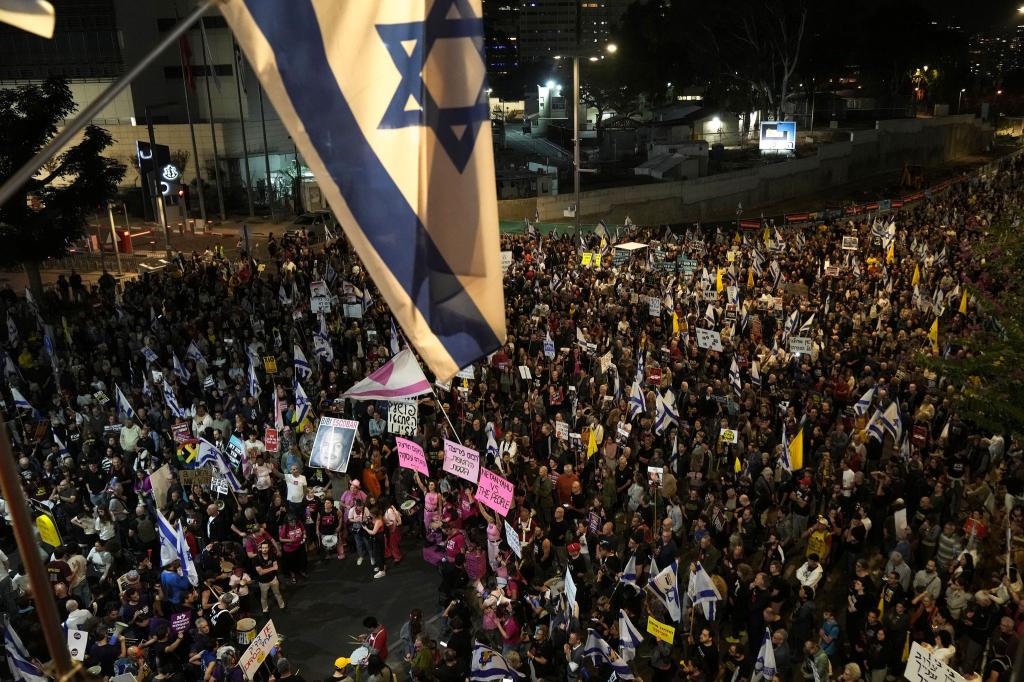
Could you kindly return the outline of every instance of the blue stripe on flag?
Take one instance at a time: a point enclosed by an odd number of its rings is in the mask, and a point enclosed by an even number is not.
[[[316,14],[310,0],[296,0],[282,5],[278,0],[244,0],[248,10],[274,52],[280,78],[310,140],[358,224],[359,229],[420,312],[457,366],[462,367],[498,347],[500,341],[464,288],[362,132],[353,113],[334,78],[334,72],[328,60]],[[321,76],[319,86],[310,88],[310,73]]]

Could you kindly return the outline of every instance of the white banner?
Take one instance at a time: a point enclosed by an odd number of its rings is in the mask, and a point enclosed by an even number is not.
[[[935,656],[915,641],[911,648],[903,676],[910,682],[966,682],[964,677],[949,666],[943,663]]]
[[[270,653],[273,648],[277,646],[279,638],[272,620],[268,620],[267,624],[262,628],[240,658],[239,663],[247,679],[252,680],[257,670]]]
[[[696,331],[698,347],[723,352],[723,347],[721,343],[721,337],[719,332],[705,329],[697,328]]]
[[[810,337],[791,336],[789,339],[789,348],[791,353],[798,354],[810,354],[812,350],[812,341]]]
[[[418,406],[416,402],[412,401],[394,401],[389,403],[388,416],[388,432],[396,435],[405,436],[415,436],[418,423]]]

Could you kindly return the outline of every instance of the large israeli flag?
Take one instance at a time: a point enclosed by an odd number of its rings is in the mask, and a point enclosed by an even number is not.
[[[361,0],[231,0],[220,6],[249,61],[367,269],[412,344],[439,380],[448,381],[460,368],[497,349],[505,339],[505,326],[494,170],[486,87],[481,0],[414,0],[407,2],[368,2]]]

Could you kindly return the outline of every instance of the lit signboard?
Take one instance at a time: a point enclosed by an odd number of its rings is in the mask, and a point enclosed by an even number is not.
[[[763,151],[794,151],[796,144],[796,121],[762,121],[760,126],[759,149]]]

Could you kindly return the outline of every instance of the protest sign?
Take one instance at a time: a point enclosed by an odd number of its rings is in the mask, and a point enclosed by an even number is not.
[[[591,252],[584,252],[581,256],[581,266],[586,267],[590,266],[592,262],[594,254]]]
[[[227,495],[230,491],[229,485],[225,477],[217,475],[212,477],[210,487],[211,487],[211,491],[219,495]]]
[[[362,303],[355,303],[353,304],[343,304],[343,316],[347,318],[361,319],[363,315]]]
[[[858,250],[859,246],[859,238],[855,236],[844,236],[842,239],[842,250]]]
[[[310,303],[310,310],[312,314],[324,313],[326,314],[331,312],[331,296],[327,284],[322,280],[316,280],[310,283],[310,290],[311,294]]]
[[[647,625],[647,632],[670,645],[674,643],[675,627],[662,623],[649,615]]]
[[[661,384],[662,378],[662,369],[655,367],[647,369],[647,382],[649,385],[658,386]]]
[[[225,452],[232,467],[237,468],[240,464],[242,460],[244,452],[244,446],[241,438],[237,435],[232,435],[229,439],[225,448]]]
[[[240,658],[238,662],[248,680],[254,680],[257,670],[273,649],[279,645],[279,638],[272,620],[268,620],[267,624],[262,628]]]
[[[414,442],[401,437],[395,437],[396,445],[398,453],[399,465],[404,468],[412,470],[420,473],[429,476],[429,471],[424,452],[421,446]]]
[[[798,354],[810,354],[812,350],[812,342],[810,337],[793,336],[789,338],[789,348],[791,353]]]
[[[601,516],[597,513],[592,511],[588,513],[588,531],[593,534],[597,534],[601,531],[602,521]]]
[[[661,313],[661,300],[657,297],[652,296],[648,298],[648,311],[650,316],[655,317],[659,316]]]
[[[514,487],[512,482],[484,468],[480,470],[478,486],[475,496],[476,500],[489,507],[503,516],[507,515],[512,504],[514,495]]]
[[[344,473],[347,469],[359,422],[329,417],[322,417],[312,446],[309,465],[314,468],[321,468]]]
[[[277,361],[275,356],[263,356],[262,361],[265,372],[270,375],[273,375],[277,373]]]
[[[173,481],[173,476],[169,464],[165,464],[150,475],[150,481],[153,497],[159,508],[163,508],[166,503],[166,497],[171,485]]]
[[[504,521],[505,538],[508,545],[518,558],[522,559],[522,549],[518,534],[514,528],[506,521]]]
[[[648,466],[648,475],[650,483],[653,487],[662,487],[664,479],[664,467],[654,467]]]
[[[195,485],[211,485],[213,474],[212,468],[204,466],[197,469],[189,470],[182,470],[178,472],[178,477],[179,481],[183,487]]]
[[[188,610],[184,612],[172,614],[170,618],[171,624],[171,630],[175,633],[179,633],[186,632],[189,628],[191,624],[191,614]]]
[[[80,661],[84,661],[88,644],[88,632],[77,630],[69,630],[67,634],[67,646],[73,660]]]
[[[601,373],[607,372],[609,368],[612,364],[612,352],[608,351],[607,353],[599,358],[600,365],[600,369]]]
[[[512,264],[513,260],[513,251],[501,251],[501,268],[503,274],[507,273]]]
[[[910,682],[965,682],[965,678],[940,660],[932,653],[915,641],[910,650],[903,676]]]
[[[532,373],[529,367],[525,365],[517,367],[522,380],[531,380],[533,377]]]
[[[698,347],[712,350],[720,352],[723,350],[720,333],[712,330],[697,328],[696,330]]]
[[[473,380],[475,376],[475,369],[472,364],[464,368],[463,368],[456,373],[456,377],[463,379]]]
[[[470,482],[476,484],[479,478],[480,458],[478,451],[463,446],[449,440],[444,439],[445,453],[443,467],[443,471],[453,474]]]
[[[569,427],[568,423],[561,421],[555,421],[555,434],[557,439],[562,440],[568,440],[569,436]]]
[[[389,433],[405,436],[415,436],[418,422],[418,407],[416,401],[393,401],[389,403],[387,428]]]
[[[264,435],[264,443],[266,451],[274,453],[278,452],[279,446],[279,436],[277,428],[266,427]]]
[[[564,581],[564,591],[570,605],[571,610],[572,605],[576,603],[577,587],[569,569],[567,568]]]
[[[188,422],[181,422],[172,425],[172,433],[174,440],[178,443],[184,443],[192,440],[192,436]]]
[[[720,441],[723,443],[735,445],[738,440],[738,431],[731,429],[724,428],[720,430]]]

